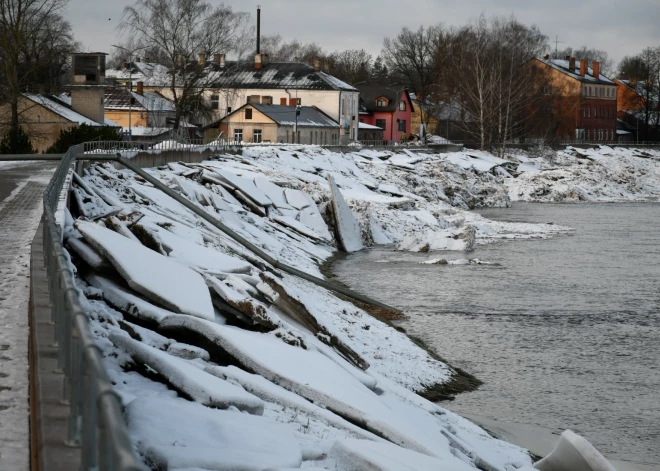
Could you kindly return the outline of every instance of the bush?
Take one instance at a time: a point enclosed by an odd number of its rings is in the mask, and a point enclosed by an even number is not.
[[[121,136],[119,132],[119,128],[115,128],[107,126],[99,127],[90,126],[86,124],[81,125],[65,130],[61,130],[58,139],[52,146],[47,149],[46,153],[64,153],[72,146],[86,142],[96,140],[107,140],[116,141],[121,140]]]
[[[12,129],[6,133],[0,142],[0,154],[28,154],[35,153],[29,137],[20,126],[19,127]]]

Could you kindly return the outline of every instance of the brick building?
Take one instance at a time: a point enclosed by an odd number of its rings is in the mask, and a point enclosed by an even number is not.
[[[531,67],[535,82],[534,99],[529,108],[526,129],[528,135],[546,140],[574,140],[604,143],[612,143],[617,141],[617,84],[600,73],[600,63],[595,60],[590,68],[586,59],[577,62],[573,56],[563,60],[546,58],[542,59],[532,59],[527,65]]]

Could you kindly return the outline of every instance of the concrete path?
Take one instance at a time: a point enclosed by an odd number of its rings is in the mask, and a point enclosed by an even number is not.
[[[55,167],[55,163],[0,163],[0,470],[28,471],[29,467],[29,406],[28,402],[29,382],[28,342],[29,338],[28,322],[30,244],[36,231],[42,211],[42,195]]]

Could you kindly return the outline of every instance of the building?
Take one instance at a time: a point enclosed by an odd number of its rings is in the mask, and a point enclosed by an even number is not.
[[[382,128],[362,122],[359,122],[358,133],[358,141],[380,141],[384,140],[384,131]]]
[[[135,127],[165,128],[175,119],[176,111],[174,104],[156,92],[145,92],[141,82],[138,81],[136,91],[130,91],[126,89],[106,89],[104,96],[104,110],[107,117],[124,128]]]
[[[320,60],[316,60],[313,66],[304,63],[292,62],[268,62],[264,54],[256,54],[254,61],[225,61],[225,54],[214,54],[210,60],[205,54],[200,54],[198,60],[184,64],[179,64],[183,74],[195,77],[195,83],[210,111],[194,118],[196,123],[208,127],[247,103],[286,105],[297,104],[303,106],[316,107],[340,125],[339,138],[345,141],[356,140],[358,135],[359,91],[350,85],[332,76],[322,69]],[[156,91],[168,99],[172,99],[172,92],[170,86],[171,74],[161,67],[152,67],[150,76],[146,75],[147,70],[141,70],[140,81],[144,81],[144,91]],[[118,81],[128,81],[127,74],[114,70],[108,72]]]
[[[591,142],[613,143],[617,141],[617,85],[611,80],[600,73],[600,63],[595,61],[590,68],[585,58],[576,63],[575,57],[568,57],[564,60],[552,59],[547,57],[543,59],[534,58],[526,65],[530,67],[535,85],[532,103],[528,108],[528,117],[525,121],[526,135],[544,140],[577,140]]]
[[[360,94],[360,107],[359,121],[383,129],[383,140],[407,140],[411,135],[411,114],[414,109],[411,99],[406,89],[377,85],[365,85],[357,86]]]
[[[140,57],[137,57],[134,62],[125,62],[122,58],[118,68],[111,68],[107,69],[105,74],[107,83],[110,86],[120,87],[133,89],[137,86],[138,82],[143,82],[153,77],[165,77],[168,73],[168,68],[160,64],[152,62],[148,59],[142,61]]]
[[[318,108],[306,106],[294,106],[267,104],[247,103],[220,120],[218,127],[212,127],[206,131],[206,137],[215,138],[221,133],[223,137],[235,142],[247,142],[251,143],[270,142],[328,145],[335,141],[339,138],[340,125]]]

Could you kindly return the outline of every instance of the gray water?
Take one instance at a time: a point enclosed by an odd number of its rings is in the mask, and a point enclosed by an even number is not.
[[[587,437],[596,447],[611,458],[660,465],[660,204],[643,204],[596,204],[562,205],[516,204],[512,208],[482,210],[485,217],[504,221],[554,223],[576,228],[576,232],[546,240],[515,240],[478,247],[469,257],[497,263],[501,266],[472,265],[468,266],[421,265],[417,262],[438,257],[453,259],[467,256],[456,252],[417,254],[378,249],[352,254],[334,265],[335,276],[352,287],[404,310],[410,318],[399,323],[410,333],[420,337],[449,362],[474,374],[485,383],[476,391],[459,395],[453,402],[442,404],[453,411],[475,414],[499,420],[550,427],[559,431],[568,428]]]

